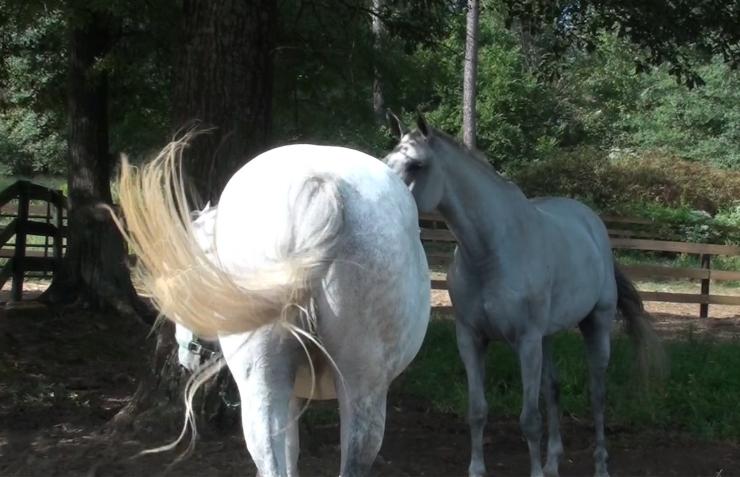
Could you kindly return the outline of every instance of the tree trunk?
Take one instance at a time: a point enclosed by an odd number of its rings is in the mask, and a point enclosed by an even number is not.
[[[273,53],[277,7],[276,0],[185,0],[182,49],[175,80],[174,126],[180,128],[196,122],[202,128],[215,128],[210,134],[199,136],[186,153],[186,168],[195,190],[203,201],[208,200],[216,202],[226,182],[236,170],[252,157],[266,148],[271,128],[271,112],[273,77]]]
[[[194,123],[200,128],[212,128],[210,133],[197,136],[185,152],[184,165],[192,190],[198,195],[191,207],[199,206],[196,199],[216,202],[226,182],[237,169],[267,146],[271,125],[272,79],[273,75],[272,56],[274,41],[276,0],[185,0],[182,50],[176,71],[174,115],[175,127],[186,127]],[[183,409],[178,405],[172,407],[172,400],[182,401],[181,393],[172,392],[182,387],[184,375],[177,362],[176,346],[171,325],[159,328],[153,364],[142,380],[135,396],[113,423],[118,427],[123,423],[138,422],[142,415],[166,417],[171,409]],[[198,411],[200,421],[224,428],[238,422],[238,414],[221,400],[221,394],[234,395],[235,385],[226,370],[204,388]],[[149,410],[156,403],[161,412]]]
[[[478,43],[479,19],[479,0],[468,0],[468,7],[466,29],[466,37],[463,86],[463,143],[470,148],[476,147],[476,107],[477,85]]]
[[[177,346],[174,336],[174,326],[165,320],[156,334],[156,340],[149,358],[149,365],[144,369],[135,393],[126,405],[112,419],[105,430],[113,433],[130,431],[145,432],[152,428],[163,430],[174,438],[180,432],[183,421],[184,409],[183,390],[189,376],[179,364],[177,357]],[[226,369],[216,377],[203,385],[194,404],[194,408],[200,424],[211,424],[210,428],[199,426],[199,433],[208,435],[208,429],[233,429],[239,421],[239,414],[225,402],[238,401],[238,393],[229,373]]]
[[[69,201],[67,251],[60,270],[42,299],[53,304],[65,304],[75,302],[94,307],[111,306],[120,313],[153,321],[153,312],[136,297],[126,265],[127,248],[109,213],[101,207],[111,204],[110,178],[111,162],[108,139],[108,79],[105,71],[96,69],[97,62],[110,50],[110,19],[102,15],[92,13],[86,24],[73,27],[69,31],[68,111],[69,133],[68,179]]]
[[[381,71],[378,65],[378,59],[381,57],[386,31],[382,18],[384,4],[384,0],[373,0],[372,13],[372,30],[374,43],[373,46],[374,54],[372,100],[372,107],[377,124],[386,124],[384,91]]]

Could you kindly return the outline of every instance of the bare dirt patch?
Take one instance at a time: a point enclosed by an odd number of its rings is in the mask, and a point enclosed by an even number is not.
[[[146,476],[163,475],[176,455],[169,453],[132,460],[126,459],[145,447],[162,444],[176,437],[171,429],[146,428],[140,431],[113,435],[100,432],[135,389],[135,377],[146,360],[146,328],[109,316],[75,310],[53,313],[43,308],[27,307],[0,313],[0,476]],[[431,410],[427,403],[398,394],[391,396],[384,444],[372,473],[383,476],[465,476],[469,450],[467,426],[461,417]],[[612,426],[608,431],[613,476],[740,476],[740,447],[734,443],[704,443],[667,431],[638,432]],[[192,457],[174,467],[169,475],[188,476],[255,476],[239,431],[221,435],[208,435],[199,442]],[[527,449],[515,419],[491,416],[486,433],[486,453],[490,473],[501,476],[528,475]],[[314,424],[305,430],[301,467],[304,476],[337,476],[339,463],[337,422],[331,420],[324,424]],[[563,427],[566,451],[561,470],[564,476],[592,475],[592,432],[588,423],[566,416]],[[707,325],[712,333],[722,327]],[[698,322],[684,317],[684,322]]]

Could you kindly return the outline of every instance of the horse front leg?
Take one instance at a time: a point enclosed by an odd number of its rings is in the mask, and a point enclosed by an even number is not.
[[[543,355],[542,344],[542,336],[531,335],[524,337],[517,342],[516,349],[520,363],[523,388],[523,399],[522,412],[520,416],[520,425],[528,444],[530,459],[531,477],[543,477],[543,471],[541,461],[541,418],[539,410],[539,402]]]
[[[483,477],[486,473],[483,444],[483,436],[488,414],[488,407],[485,395],[485,357],[488,341],[484,336],[468,326],[457,321],[456,326],[456,334],[458,350],[465,367],[468,389],[468,419],[470,431],[471,447],[471,456],[469,470],[469,477]]]
[[[559,386],[553,351],[552,336],[548,336],[543,339],[543,358],[542,381],[542,391],[544,396],[547,409],[548,443],[547,441],[547,457],[544,470],[546,477],[557,477],[559,474],[559,461],[563,453],[563,447],[560,429],[559,394]]]

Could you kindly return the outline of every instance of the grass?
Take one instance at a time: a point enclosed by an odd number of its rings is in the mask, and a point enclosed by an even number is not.
[[[621,250],[615,250],[615,256],[622,265],[659,265],[672,267],[689,268],[700,268],[701,264],[698,255],[692,254],[668,254],[656,252]],[[711,268],[719,270],[727,270],[731,271],[740,269],[740,257],[726,256],[712,256],[711,264]]]
[[[19,180],[27,180],[52,189],[66,189],[66,178],[59,176],[36,176],[32,177],[18,176],[0,176],[0,190],[2,190]]]
[[[671,364],[669,376],[664,383],[654,383],[644,391],[638,386],[633,365],[631,344],[623,337],[618,335],[613,342],[612,360],[608,374],[608,423],[612,425],[680,431],[702,439],[740,441],[740,408],[737,401],[740,394],[740,342],[712,342],[698,339],[688,332],[684,339],[666,344]],[[401,378],[396,391],[426,400],[437,410],[451,412],[463,417],[466,411],[467,395],[465,373],[456,349],[452,320],[433,319],[423,346],[418,356]],[[555,339],[555,354],[561,382],[561,406],[563,413],[591,421],[585,353],[581,337],[576,333],[563,333]],[[515,417],[519,415],[521,403],[521,382],[517,360],[509,347],[501,343],[493,343],[487,357],[486,389],[490,412],[495,415]]]
[[[662,280],[657,280],[641,280],[636,282],[636,286],[640,291],[653,292],[685,293],[696,294],[700,293],[700,280],[674,280],[670,279]],[[737,296],[740,292],[740,282],[735,281],[729,282],[712,281],[710,287],[710,293],[714,295],[724,295]]]

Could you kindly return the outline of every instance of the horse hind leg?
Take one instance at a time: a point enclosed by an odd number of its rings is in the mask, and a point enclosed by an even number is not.
[[[386,404],[388,383],[369,386],[356,387],[352,381],[345,376],[344,386],[339,385],[337,391],[340,415],[341,464],[340,477],[362,477],[368,475],[371,467],[381,447],[385,428]]]
[[[547,409],[547,421],[548,431],[547,454],[546,463],[544,468],[544,472],[547,477],[555,477],[559,475],[559,462],[563,452],[563,447],[560,429],[559,392],[559,385],[552,347],[552,337],[548,336],[543,339],[543,359],[542,382],[542,391],[544,396]]]
[[[242,426],[247,448],[257,468],[259,477],[285,477],[289,475],[289,464],[286,458],[291,454],[289,435],[297,424],[293,419],[290,407],[297,364],[297,345],[281,340],[277,335],[270,335],[270,330],[260,330],[247,340],[222,338],[221,343],[228,365],[237,385],[241,400]]]
[[[273,380],[270,384],[270,393],[261,392],[262,385],[256,380],[250,380],[243,392],[240,385],[242,417],[242,424],[247,448],[257,468],[259,477],[284,477],[290,475],[288,463],[286,457],[292,454],[286,434],[290,432],[293,426],[289,410],[290,395],[292,391],[292,385],[277,386]]]
[[[608,455],[606,448],[605,429],[605,406],[606,394],[605,387],[606,373],[610,357],[610,332],[616,312],[615,305],[610,306],[598,307],[583,321],[578,325],[585,341],[590,378],[591,401],[594,421],[595,435],[595,448],[594,452],[595,468],[595,476],[600,477],[609,477],[607,465]]]
[[[468,418],[471,442],[471,457],[468,471],[470,477],[483,477],[486,473],[483,444],[483,436],[488,414],[488,407],[485,397],[485,354],[487,347],[487,340],[469,327],[458,321],[456,325],[456,334],[458,350],[465,367],[468,387]]]
[[[288,427],[286,431],[286,455],[287,477],[299,477],[298,462],[300,451],[299,424],[300,415],[304,408],[306,400],[301,398],[294,397],[290,400],[289,409],[289,420]]]

